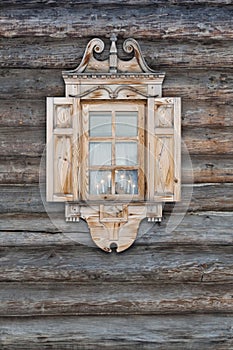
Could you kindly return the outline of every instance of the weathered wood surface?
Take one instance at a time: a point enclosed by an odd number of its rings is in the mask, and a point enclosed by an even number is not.
[[[143,55],[149,66],[151,66],[157,69],[165,70],[170,67],[187,68],[206,68],[210,69],[219,68],[232,68],[233,62],[233,44],[232,40],[218,40],[214,39],[210,41],[187,40],[181,41],[180,40],[158,39],[151,40],[146,37],[138,41],[142,49]],[[0,64],[2,68],[50,68],[67,69],[67,67],[77,67],[81,60],[89,37],[77,38],[52,38],[44,40],[44,37],[31,37],[27,38],[7,38],[1,41],[0,54]],[[119,54],[123,59],[126,55],[122,51],[122,40],[120,36],[118,46]],[[108,47],[108,43],[105,37],[102,37]],[[150,49],[153,44],[153,50]]]
[[[233,345],[232,329],[233,245],[233,157],[232,129],[233,85],[233,45],[232,2],[227,0],[152,0],[117,0],[79,1],[40,1],[2,0],[0,4],[0,125],[1,129],[0,184],[0,315],[0,346],[3,350],[14,349],[131,349],[231,349]],[[183,136],[191,156],[195,184],[189,210],[181,223],[182,205],[176,209],[180,213],[169,222],[172,205],[166,206],[164,219],[160,225],[142,222],[137,240],[132,248],[121,255],[101,252],[93,245],[86,222],[66,224],[63,219],[64,212],[62,207],[60,219],[51,213],[52,223],[45,213],[38,188],[40,159],[45,146],[45,96],[64,96],[64,86],[60,71],[77,67],[87,43],[94,36],[101,37],[107,44],[109,35],[113,30],[118,33],[119,43],[131,36],[138,40],[148,64],[156,70],[166,71],[163,96],[182,96],[182,124]],[[182,181],[189,184],[192,180],[190,166],[184,159]],[[191,184],[183,188],[184,198],[192,188]],[[172,233],[169,229],[169,223],[173,226],[179,223]]]
[[[3,318],[0,320],[1,332],[1,346],[3,350],[24,350],[30,343],[30,349],[41,350],[52,348],[61,349],[82,349],[87,348],[91,350],[96,350],[109,349],[113,350],[120,349],[172,350],[193,348],[194,349],[221,350],[229,349],[233,346],[232,331],[233,319],[231,315],[189,315],[189,318],[185,315],[166,315],[162,316],[129,316],[119,317],[115,316],[110,318],[102,316],[94,317],[68,317],[58,318],[54,317],[21,319],[17,318]]]
[[[32,215],[29,221],[28,215],[1,215],[0,222],[0,243],[1,247],[0,268],[0,282],[44,282],[48,283],[52,281],[72,283],[96,283],[109,282],[113,283],[124,282],[132,283],[135,292],[139,287],[133,284],[159,284],[162,289],[163,283],[198,283],[197,286],[191,284],[189,288],[194,289],[204,283],[220,283],[219,294],[222,289],[222,305],[219,298],[219,311],[230,311],[230,300],[224,301],[230,294],[230,288],[226,285],[233,282],[233,264],[232,260],[233,244],[233,232],[232,228],[233,220],[231,213],[204,212],[194,215],[186,215],[181,223],[171,232],[167,232],[168,217],[160,224],[153,225],[144,221],[139,230],[139,237],[133,247],[124,254],[108,254],[101,251],[91,241],[88,228],[84,221],[78,223],[65,223],[61,218],[53,217],[54,223],[59,227],[55,227],[45,215]],[[207,308],[211,308],[212,299],[208,303],[206,298]],[[217,312],[217,302],[213,306]],[[211,292],[211,286],[205,290]],[[164,294],[164,304],[167,299]],[[122,284],[119,290],[124,288]]]
[[[84,3],[76,7],[51,7],[49,8],[41,7],[36,11],[32,8],[26,8],[22,6],[14,8],[1,8],[1,28],[0,33],[1,37],[7,38],[20,36],[24,37],[33,36],[39,36],[60,38],[73,37],[77,38],[95,36],[97,32],[104,36],[109,36],[109,34],[114,28],[119,33],[127,37],[132,36],[136,39],[149,37],[153,39],[157,38],[182,39],[190,40],[195,39],[233,39],[232,6],[215,7],[197,6],[192,6],[192,12],[187,6],[165,6],[141,5],[131,6],[118,4],[117,6],[105,3],[104,9],[102,3],[96,4],[93,9],[93,3],[88,6]]]
[[[23,156],[17,157],[0,157],[0,184],[26,184],[35,183],[33,184],[39,183],[39,175],[41,158],[37,157],[33,157]]]
[[[194,128],[187,128],[182,131],[182,139],[184,142],[188,151],[191,155],[195,154],[202,155],[218,155],[226,153],[228,155],[233,154],[233,139],[232,137],[233,127],[213,129],[211,128]],[[19,128],[2,127],[0,135],[1,156],[13,156],[11,155],[35,157],[41,156],[45,148],[45,128],[31,127]],[[187,150],[183,150],[184,153]]]
[[[233,72],[232,68],[224,69],[219,68],[214,70],[196,69],[189,69],[187,72],[182,69],[178,69],[172,68],[166,69],[166,78],[163,86],[163,93],[164,97],[181,97],[185,99],[190,99],[202,101],[211,102],[217,99],[219,103],[224,103],[225,105],[232,104],[232,96]],[[8,69],[0,68],[0,82],[1,86],[0,95],[0,99],[25,99],[25,95],[29,99],[45,99],[45,96],[64,96],[64,83],[62,79],[60,69],[31,69],[27,68],[23,69]],[[14,80],[14,85],[11,84]]]
[[[183,202],[177,205],[177,210],[182,211],[186,210],[191,211],[206,211],[210,210],[223,211],[233,211],[233,203],[232,199],[233,193],[233,187],[232,183],[224,183],[210,184],[194,184],[192,189],[191,185],[184,185],[182,188]],[[13,213],[41,213],[45,212],[44,206],[43,206],[39,187],[36,185],[31,185],[11,186],[1,185],[0,209],[2,213],[12,212]],[[190,204],[187,206],[185,197],[189,198],[190,192],[193,192]],[[170,212],[172,209],[172,205],[168,204],[164,210]],[[55,209],[51,211],[56,211],[56,206]]]
[[[177,225],[173,225],[173,231],[168,231],[168,224],[170,219],[170,215],[166,215],[160,224],[156,224],[149,223],[145,220],[141,223],[137,240],[135,245],[153,245],[157,247],[166,248],[176,247],[180,246],[184,247],[205,249],[209,248],[214,250],[218,246],[222,246],[223,251],[226,245],[232,246],[233,242],[233,217],[231,212],[218,212],[214,211],[210,212],[206,211],[193,214],[187,214],[182,218]],[[50,218],[45,214],[1,214],[0,219],[0,247],[5,248],[15,247],[22,248],[32,248],[57,247],[78,245],[84,243],[89,246],[95,247],[90,238],[88,241],[89,234],[89,230],[84,220],[82,220],[78,223],[65,222],[63,218],[59,215],[54,215]],[[172,223],[176,220],[176,216],[172,219]]]
[[[233,122],[232,113],[233,103],[229,101],[228,105],[223,101],[214,98],[212,101],[198,101],[198,105],[191,95],[189,99],[182,99],[182,126],[184,130],[187,127],[211,127],[213,128],[233,126]],[[41,127],[45,128],[46,122],[46,107],[45,98],[37,100],[17,99],[16,100],[4,99],[0,100],[1,105],[0,114],[0,127]],[[58,75],[61,73],[59,70]]]
[[[98,0],[94,1],[92,0],[88,2],[90,5],[94,5],[98,4],[103,5],[109,4],[114,5],[122,5],[126,4],[131,5],[156,5],[160,6],[165,5],[190,5],[219,6],[226,5],[231,6],[231,2],[228,0],[206,0],[208,1],[202,0],[127,0]],[[0,6],[1,7],[10,7],[18,5],[30,8],[35,7],[35,8],[43,6],[50,6],[52,7],[64,5],[63,0],[56,0],[56,2],[49,0],[43,0],[43,4],[40,0],[2,0]],[[66,3],[66,7],[72,7],[83,5],[83,0],[70,0]]]
[[[207,156],[191,155],[191,167],[189,162],[186,162],[184,157],[182,164],[182,183],[188,183],[192,182],[197,183],[216,183],[233,182],[233,157],[230,155],[215,155]]]
[[[224,284],[233,283],[233,274],[232,247],[224,246],[219,249],[215,246],[212,250],[207,246],[199,247],[189,250],[187,246],[176,248],[178,249],[168,248],[162,249],[153,245],[147,246],[134,246],[124,254],[108,254],[93,247],[82,246],[73,244],[73,246],[52,248],[48,247],[34,249],[6,248],[1,249],[0,282],[29,282],[40,283],[44,282],[95,283],[111,283],[115,282],[126,283],[133,283],[137,289],[137,283],[141,284],[186,283],[198,283],[203,282]]]
[[[216,183],[233,182],[233,158],[231,155],[222,157],[222,155],[217,156],[213,155],[204,156],[192,155],[191,158],[191,163],[184,158],[182,162],[182,183]],[[39,181],[39,173],[44,175],[45,171],[40,168],[41,159],[40,157],[18,156],[13,157],[9,156],[4,157],[0,157],[0,184],[5,185],[10,184],[14,185],[27,184],[37,184]]]
[[[63,316],[80,315],[134,315],[179,314],[187,314],[191,312],[207,313],[224,312],[233,313],[232,290],[233,284],[221,285],[200,283],[194,284],[164,284],[161,286],[157,284],[141,284],[139,285],[125,282],[124,284],[118,283],[95,283],[89,284],[62,282],[64,283],[40,283],[40,284],[20,282],[16,283],[8,283],[2,282],[0,293],[0,309],[1,317],[6,316],[58,316],[62,314]]]

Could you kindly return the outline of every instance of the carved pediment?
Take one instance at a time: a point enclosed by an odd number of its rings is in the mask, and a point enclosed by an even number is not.
[[[101,39],[97,38],[90,40],[87,46],[82,60],[80,64],[76,69],[69,71],[64,71],[62,76],[70,76],[82,74],[109,73],[125,74],[130,73],[130,74],[137,73],[149,74],[158,75],[164,74],[163,73],[155,71],[148,67],[142,55],[140,47],[136,40],[129,38],[123,42],[123,48],[124,52],[130,54],[132,58],[127,60],[121,60],[118,56],[117,48],[116,41],[117,43],[117,38],[115,34],[110,37],[111,43],[109,54],[109,58],[106,60],[100,60],[96,59],[94,53],[99,54],[103,52],[105,47],[104,43]]]

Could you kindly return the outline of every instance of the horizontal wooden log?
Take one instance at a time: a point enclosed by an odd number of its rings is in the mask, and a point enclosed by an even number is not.
[[[182,132],[182,139],[185,144],[183,148],[183,153],[186,154],[204,156],[215,155],[220,155],[225,154],[229,155],[233,154],[233,139],[232,137],[233,127],[224,127],[216,129],[212,128],[199,128],[184,128]],[[26,127],[24,128],[20,127],[16,128],[12,127],[2,127],[0,130],[0,135],[1,157],[15,157],[19,156],[38,157],[42,156],[45,149],[45,137],[46,131],[45,127],[37,128],[39,127]]]
[[[232,218],[231,213],[205,213],[195,215],[186,215],[183,220],[173,221],[174,231],[168,231],[168,217],[159,225],[153,225],[143,222],[139,230],[139,236],[133,247],[127,251],[127,254],[107,254],[98,249],[91,240],[87,226],[84,222],[69,224],[65,224],[62,218],[52,217],[52,223],[45,216],[37,215],[28,216],[1,215],[0,225],[1,229],[0,236],[1,253],[0,260],[0,281],[19,282],[25,281],[44,282],[56,281],[85,283],[122,282],[150,284],[196,282],[220,283],[222,290],[226,291],[221,283],[233,283],[232,240]],[[58,232],[63,228],[63,233]]]
[[[20,128],[8,127],[1,128],[0,136],[1,156],[13,156],[41,157],[45,149],[45,138],[46,130],[45,128],[27,127],[23,128],[19,127]]]
[[[148,223],[146,219],[142,221],[138,232],[138,236],[135,245],[152,246],[165,249],[176,247],[187,249],[201,250],[205,249],[212,250],[224,251],[226,246],[232,247],[233,241],[233,218],[231,212],[201,212],[193,214],[189,213],[183,216],[173,215],[172,217],[166,214],[160,224],[156,224]],[[92,247],[96,247],[90,238],[88,225],[83,219],[78,223],[65,222],[62,213],[59,215],[51,215],[49,217],[45,214],[2,214],[0,217],[0,247],[5,248],[17,247],[20,248],[30,248],[32,249],[50,247],[68,247],[81,244]],[[173,226],[169,227],[170,223]]]
[[[24,157],[6,157],[4,158],[0,157],[0,184],[28,184],[39,183],[39,177],[40,163],[41,159],[38,157]]]
[[[215,128],[233,126],[232,109],[233,107],[231,103],[227,104],[223,101],[218,101],[217,99],[214,101],[210,101],[192,100],[192,94],[189,99],[182,99],[182,128],[191,127],[210,127]]]
[[[232,88],[233,82],[233,72],[232,68],[215,70],[189,69],[188,71],[181,69],[166,69],[166,78],[164,83],[163,96],[179,96],[185,99],[191,99],[201,101],[207,101],[211,102],[217,100],[222,103],[227,104],[232,104],[232,98],[233,92]],[[0,99],[31,99],[35,100],[39,99],[43,99],[47,96],[64,96],[64,83],[61,75],[62,71],[58,69],[6,69],[2,68],[0,71],[0,85],[1,83]]]
[[[199,284],[181,284],[176,285],[172,284],[154,285],[147,284],[137,285],[130,283],[119,284],[119,283],[86,284],[63,282],[65,283],[6,283],[2,282],[0,293],[0,307],[1,317],[8,316],[35,316],[96,315],[130,315],[181,314],[194,312],[205,313],[213,313],[220,312],[229,314],[233,312],[232,293],[232,289],[233,285]]]
[[[1,106],[0,111],[0,126],[3,127],[32,127],[30,126],[39,127],[45,127],[46,121],[46,104],[45,99],[41,100],[35,100],[21,99],[19,100],[11,99],[9,95],[9,100],[1,100],[0,102]]]
[[[210,127],[215,128],[233,126],[233,120],[232,115],[233,103],[226,104],[222,101],[215,100],[213,101],[193,101],[191,95],[189,99],[182,99],[182,128],[191,127]],[[46,104],[44,98],[40,100],[30,100],[26,99],[14,100],[6,100],[2,99],[0,102],[1,106],[0,113],[0,127],[45,127],[46,123]]]
[[[214,183],[233,182],[233,156],[226,156],[222,157],[221,155],[217,156],[211,155],[206,156],[192,155],[191,160],[184,156],[182,160],[182,184],[191,183]],[[30,184],[39,184],[39,176],[43,177],[45,174],[45,169],[40,167],[41,159],[40,157],[17,156],[13,157],[0,157],[0,185],[15,184],[15,185]]]
[[[142,316],[106,317],[102,316],[94,317],[73,317],[21,318],[0,318],[1,332],[1,346],[3,350],[23,350],[26,348],[33,350],[42,350],[50,348],[56,348],[57,350],[72,349],[84,349],[85,347],[91,350],[98,350],[107,349],[111,350],[122,349],[136,349],[142,348],[150,350],[158,349],[167,350],[188,349],[186,348],[213,350],[222,350],[229,349],[233,346],[232,333],[232,327],[233,319],[231,315],[179,315],[175,316],[167,315],[162,316]]]
[[[221,249],[207,247],[192,249],[190,251],[185,247],[162,249],[154,245],[150,246],[135,245],[124,254],[119,255],[114,253],[108,254],[95,247],[82,246],[74,243],[73,246],[65,247],[46,247],[33,249],[29,247],[28,249],[15,247],[1,249],[0,266],[0,282],[63,282],[92,283],[115,282],[139,284],[149,284],[203,282],[224,284],[233,283],[233,274],[232,247]]]
[[[191,165],[183,156],[182,169],[182,183],[186,184],[187,183],[222,183],[233,182],[233,157],[231,156],[224,155],[224,157],[220,155],[213,155],[206,157],[207,156],[191,155]]]
[[[177,203],[176,208],[177,212],[196,211],[206,211],[210,210],[219,211],[229,211],[233,210],[233,203],[232,199],[233,195],[233,184],[229,183],[217,184],[204,184],[184,185],[182,188],[182,201]],[[2,213],[12,212],[15,213],[44,213],[45,211],[41,198],[40,189],[38,185],[25,185],[23,186],[1,185],[0,209]],[[51,212],[63,210],[63,203],[59,203],[49,208]],[[173,207],[172,205],[168,205],[164,208],[167,212],[171,212]],[[192,202],[189,203],[190,197]]]
[[[213,155],[226,154],[228,155],[233,153],[233,146],[232,129],[231,127],[223,128],[219,127],[218,129],[208,128],[189,128],[184,128],[182,131],[182,138],[185,144],[190,155]]]
[[[168,6],[169,5],[189,5],[220,6],[224,5],[229,7],[232,3],[228,0],[206,0],[208,1],[202,0],[99,0],[93,1],[93,0],[88,2],[88,4],[93,5],[105,5],[109,4],[113,5],[117,5],[121,4],[122,5],[126,4],[131,5],[156,5],[160,6],[164,5]],[[31,8],[35,6],[37,8],[46,6],[47,7],[63,6],[64,2],[61,0],[56,0],[56,2],[49,0],[43,0],[43,2],[40,0],[2,0],[0,6],[1,7],[5,7],[9,6],[10,7],[14,6],[25,7]],[[83,0],[70,0],[66,2],[66,7],[74,8],[76,6],[80,6],[80,4],[83,4]]]
[[[0,35],[3,37],[18,37],[37,36],[67,38],[68,37],[78,37],[108,36],[112,31],[116,31],[121,35],[133,36],[135,38],[158,38],[181,39],[185,38],[189,40],[198,39],[233,39],[232,12],[232,7],[213,7],[196,6],[191,9],[185,6],[159,6],[151,4],[147,6],[144,4],[133,6],[126,4],[118,4],[114,6],[110,4],[105,4],[104,9],[101,3],[93,8],[92,4],[88,5],[83,3],[76,7],[52,7],[48,8],[42,7],[35,13],[34,8],[17,7],[19,8],[7,8],[3,7],[1,10],[1,26]]]
[[[220,41],[215,39],[211,41],[180,40],[158,39],[151,40],[150,38],[144,37],[138,41],[142,50],[143,55],[150,66],[157,70],[177,67],[180,68],[205,68],[209,69],[226,68],[232,68],[233,64],[233,46],[231,40]],[[90,38],[86,37],[80,38],[67,38],[64,42],[64,38],[51,38],[45,41],[43,37],[36,37],[20,38],[7,38],[1,41],[0,54],[0,63],[2,68],[52,68],[67,69],[67,67],[77,67],[81,60],[87,44]],[[119,37],[118,45],[119,56],[126,60],[127,56],[122,49],[123,40]],[[106,50],[103,57],[108,56],[108,48],[109,46],[108,39],[102,38],[106,43]]]
[[[193,193],[190,205],[188,211],[207,210],[227,210],[231,211],[233,203],[232,198],[233,193],[232,192],[233,188],[232,184],[226,184],[221,184],[197,184],[193,186]],[[184,193],[185,196],[185,190]],[[231,195],[231,200],[230,198]],[[182,203],[181,206],[182,208]]]
[[[4,69],[0,69],[0,81],[1,85],[0,98],[9,100],[10,99],[28,99],[32,100],[37,99],[44,99],[45,104],[45,96],[64,96],[64,82],[61,75],[61,70],[57,70],[53,69],[49,70],[40,69],[42,70],[30,69],[6,69],[2,68]]]

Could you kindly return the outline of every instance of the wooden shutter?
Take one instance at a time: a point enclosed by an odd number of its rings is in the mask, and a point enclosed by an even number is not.
[[[150,148],[150,152],[153,155],[148,158],[151,163],[149,167],[150,171],[154,170],[153,175],[149,175],[150,183],[149,181],[150,191],[150,199],[158,202],[163,201],[180,201],[180,190],[181,180],[180,176],[181,160],[181,139],[180,130],[181,102],[180,98],[155,98],[153,105],[153,111],[151,107],[149,118],[152,131],[150,127],[148,139],[151,143]],[[149,134],[153,132],[153,136]]]
[[[58,201],[67,201],[76,199],[77,187],[77,169],[76,151],[77,143],[77,113],[74,99],[70,98],[55,98],[49,97],[47,100],[47,177],[46,181],[47,185],[47,201],[57,202]]]

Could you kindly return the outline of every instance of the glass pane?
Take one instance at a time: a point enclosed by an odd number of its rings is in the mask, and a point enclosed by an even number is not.
[[[138,164],[137,145],[137,143],[135,142],[117,142],[116,145],[116,165],[121,165],[134,166]]]
[[[97,165],[102,166],[111,165],[112,151],[112,144],[108,142],[90,142],[89,145],[89,166],[92,166]]]
[[[129,194],[133,195],[134,194],[138,194],[138,171],[136,170],[125,170],[127,171],[121,170],[116,170],[115,173],[115,193],[118,194]]]
[[[112,116],[111,112],[90,112],[89,115],[89,135],[92,137],[107,137],[112,135]]]
[[[112,176],[110,171],[104,171],[100,170],[102,171],[90,171],[89,174],[90,174],[89,179],[89,190],[90,194],[95,195],[107,194],[111,194],[112,186]]]
[[[116,112],[115,118],[116,122],[116,136],[121,137],[132,137],[137,136],[138,132],[137,126],[138,122],[138,113],[136,112]]]

